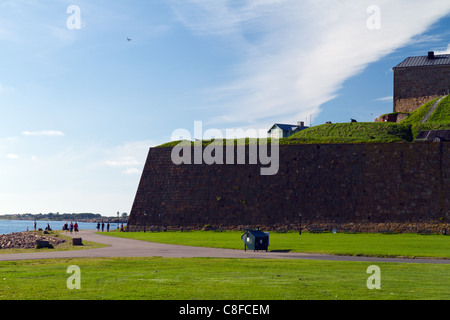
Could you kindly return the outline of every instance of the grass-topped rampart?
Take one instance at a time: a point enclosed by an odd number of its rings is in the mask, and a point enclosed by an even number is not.
[[[312,127],[297,133],[288,138],[293,141],[305,141],[317,143],[376,143],[399,142],[408,142],[412,141],[411,128],[411,124],[401,124],[385,122],[384,123],[352,122],[348,123],[324,124]]]
[[[340,143],[378,143],[401,142],[411,142],[413,139],[411,132],[411,124],[383,123],[377,123],[357,122],[355,123],[347,123],[325,124],[312,127],[299,132],[287,138],[283,138],[279,139],[279,145],[289,145],[308,144],[327,143],[333,144]],[[183,142],[194,146],[206,146],[215,143],[220,143],[225,146],[228,145],[244,145],[264,143],[272,143],[271,138],[263,139],[255,139],[244,138],[240,139],[209,140],[195,141],[180,141],[182,140],[173,141],[157,146],[160,147],[173,147]]]
[[[287,138],[279,139],[279,145],[315,144],[321,143],[328,144],[351,143],[402,143],[413,142],[418,133],[423,130],[435,130],[450,129],[450,94],[442,99],[425,123],[420,123],[433,105],[439,98],[434,99],[426,103],[412,113],[405,119],[399,123],[391,122],[365,122],[331,123],[314,126],[296,133]],[[190,141],[185,141],[193,146],[198,145],[206,146],[212,143],[220,143],[223,145],[246,145],[254,143],[258,144],[263,141],[271,144],[271,139],[255,139],[244,138],[237,139]],[[171,141],[157,147],[174,147],[182,141]]]

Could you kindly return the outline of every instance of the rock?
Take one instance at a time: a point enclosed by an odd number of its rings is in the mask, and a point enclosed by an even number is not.
[[[73,238],[72,241],[72,245],[83,245],[82,240],[82,238]]]
[[[65,240],[60,239],[53,237],[47,236],[43,236],[42,232],[20,232],[18,233],[13,233],[4,235],[0,235],[0,249],[20,248],[24,249],[37,247],[37,241],[44,241],[49,243],[44,245],[48,247],[56,245],[65,242]]]
[[[36,240],[36,244],[35,247],[36,249],[47,248],[54,248],[52,244],[49,243],[51,242],[44,240]]]

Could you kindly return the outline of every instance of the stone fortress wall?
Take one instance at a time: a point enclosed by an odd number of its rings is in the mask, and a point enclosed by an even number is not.
[[[424,229],[437,232],[450,225],[450,142],[435,143],[336,144],[279,145],[279,169],[276,175],[260,175],[260,169],[264,165],[256,164],[189,164],[175,165],[171,160],[171,148],[150,148],[147,159],[128,221],[128,230],[132,231],[165,228],[171,229],[209,226],[233,229],[258,226],[267,229],[296,229],[300,227],[307,230],[317,228],[329,230],[333,228],[369,232],[388,230],[403,232],[417,232]]]

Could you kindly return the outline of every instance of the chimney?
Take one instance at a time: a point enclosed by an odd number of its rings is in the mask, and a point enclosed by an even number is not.
[[[429,51],[428,54],[428,59],[434,59],[435,58],[434,51]]]
[[[302,121],[298,121],[297,124],[297,126],[302,127],[304,127],[304,122]]]

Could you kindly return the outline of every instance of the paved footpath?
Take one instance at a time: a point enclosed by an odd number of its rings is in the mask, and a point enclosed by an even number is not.
[[[185,258],[194,257],[240,258],[281,259],[301,259],[318,260],[341,261],[384,262],[419,263],[429,263],[450,264],[450,259],[413,259],[342,256],[320,254],[298,253],[269,251],[269,252],[262,251],[258,252],[239,250],[197,247],[189,246],[165,244],[129,239],[107,236],[95,233],[97,230],[83,230],[76,234],[72,234],[71,237],[80,237],[85,241],[89,241],[106,244],[109,246],[101,248],[67,251],[42,252],[7,254],[0,254],[0,261],[28,260],[35,259],[69,258],[88,257],[152,257],[156,256],[163,257]]]

